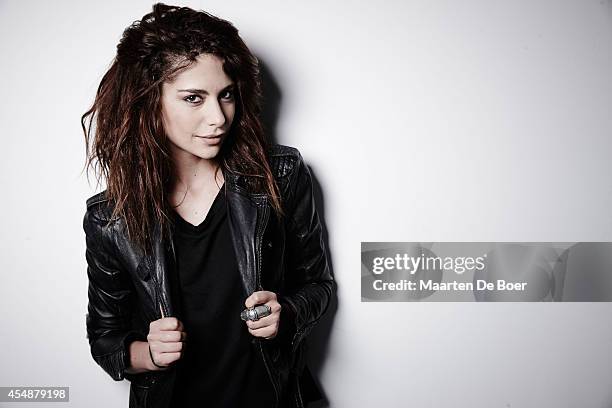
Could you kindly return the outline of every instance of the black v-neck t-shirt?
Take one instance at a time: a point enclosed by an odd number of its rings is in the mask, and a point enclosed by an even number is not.
[[[182,312],[181,320],[188,336],[182,358],[176,362],[177,374],[171,406],[183,408],[196,407],[270,407],[274,405],[275,393],[257,344],[240,317],[246,297],[235,256],[228,223],[224,185],[217,195],[204,221],[196,226],[183,219],[177,212],[173,212],[175,224],[174,241],[177,262],[178,282]]]

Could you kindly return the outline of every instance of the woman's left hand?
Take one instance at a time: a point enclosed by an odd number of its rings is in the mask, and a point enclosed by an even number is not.
[[[267,339],[273,339],[277,334],[280,321],[280,316],[281,306],[277,300],[277,296],[276,293],[268,291],[258,291],[253,293],[245,300],[245,305],[248,309],[258,305],[265,304],[271,308],[271,314],[256,321],[247,320],[246,323],[248,327],[249,333],[256,337],[261,337]]]

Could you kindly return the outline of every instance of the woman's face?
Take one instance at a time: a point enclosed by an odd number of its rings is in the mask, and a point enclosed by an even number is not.
[[[235,113],[234,83],[224,72],[222,66],[222,60],[215,56],[208,54],[203,54],[198,57],[196,62],[178,74],[172,82],[165,82],[162,86],[162,116],[164,129],[170,140],[174,158],[179,158],[191,155],[204,159],[212,159],[217,156],[231,126]]]

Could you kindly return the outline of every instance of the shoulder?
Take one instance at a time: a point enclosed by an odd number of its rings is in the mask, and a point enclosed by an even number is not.
[[[124,225],[117,217],[113,218],[112,215],[114,207],[111,200],[106,196],[106,190],[105,190],[86,199],[86,210],[83,217],[82,227],[86,237],[87,247],[99,255],[101,250],[107,253],[107,251],[117,252],[116,245],[118,234],[123,234],[124,229]]]
[[[281,196],[290,209],[303,200],[309,201],[312,197],[313,182],[309,168],[305,163],[299,150],[293,147],[281,145],[274,145],[271,150],[270,159],[270,165],[279,187],[281,191]]]
[[[86,211],[85,216],[84,223],[98,222],[102,221],[106,222],[110,220],[113,212],[113,208],[111,200],[107,197],[106,193],[107,189],[86,199]]]
[[[275,178],[280,179],[288,177],[295,173],[298,168],[303,164],[302,156],[297,148],[284,145],[276,144],[271,146],[269,153],[269,162],[271,170]]]

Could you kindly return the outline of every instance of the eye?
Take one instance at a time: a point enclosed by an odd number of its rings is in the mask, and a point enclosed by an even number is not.
[[[202,98],[199,95],[193,94],[185,97],[184,100],[192,104],[196,104],[200,102]]]
[[[220,95],[221,99],[228,101],[230,101],[234,100],[234,91],[230,89],[223,91]]]

